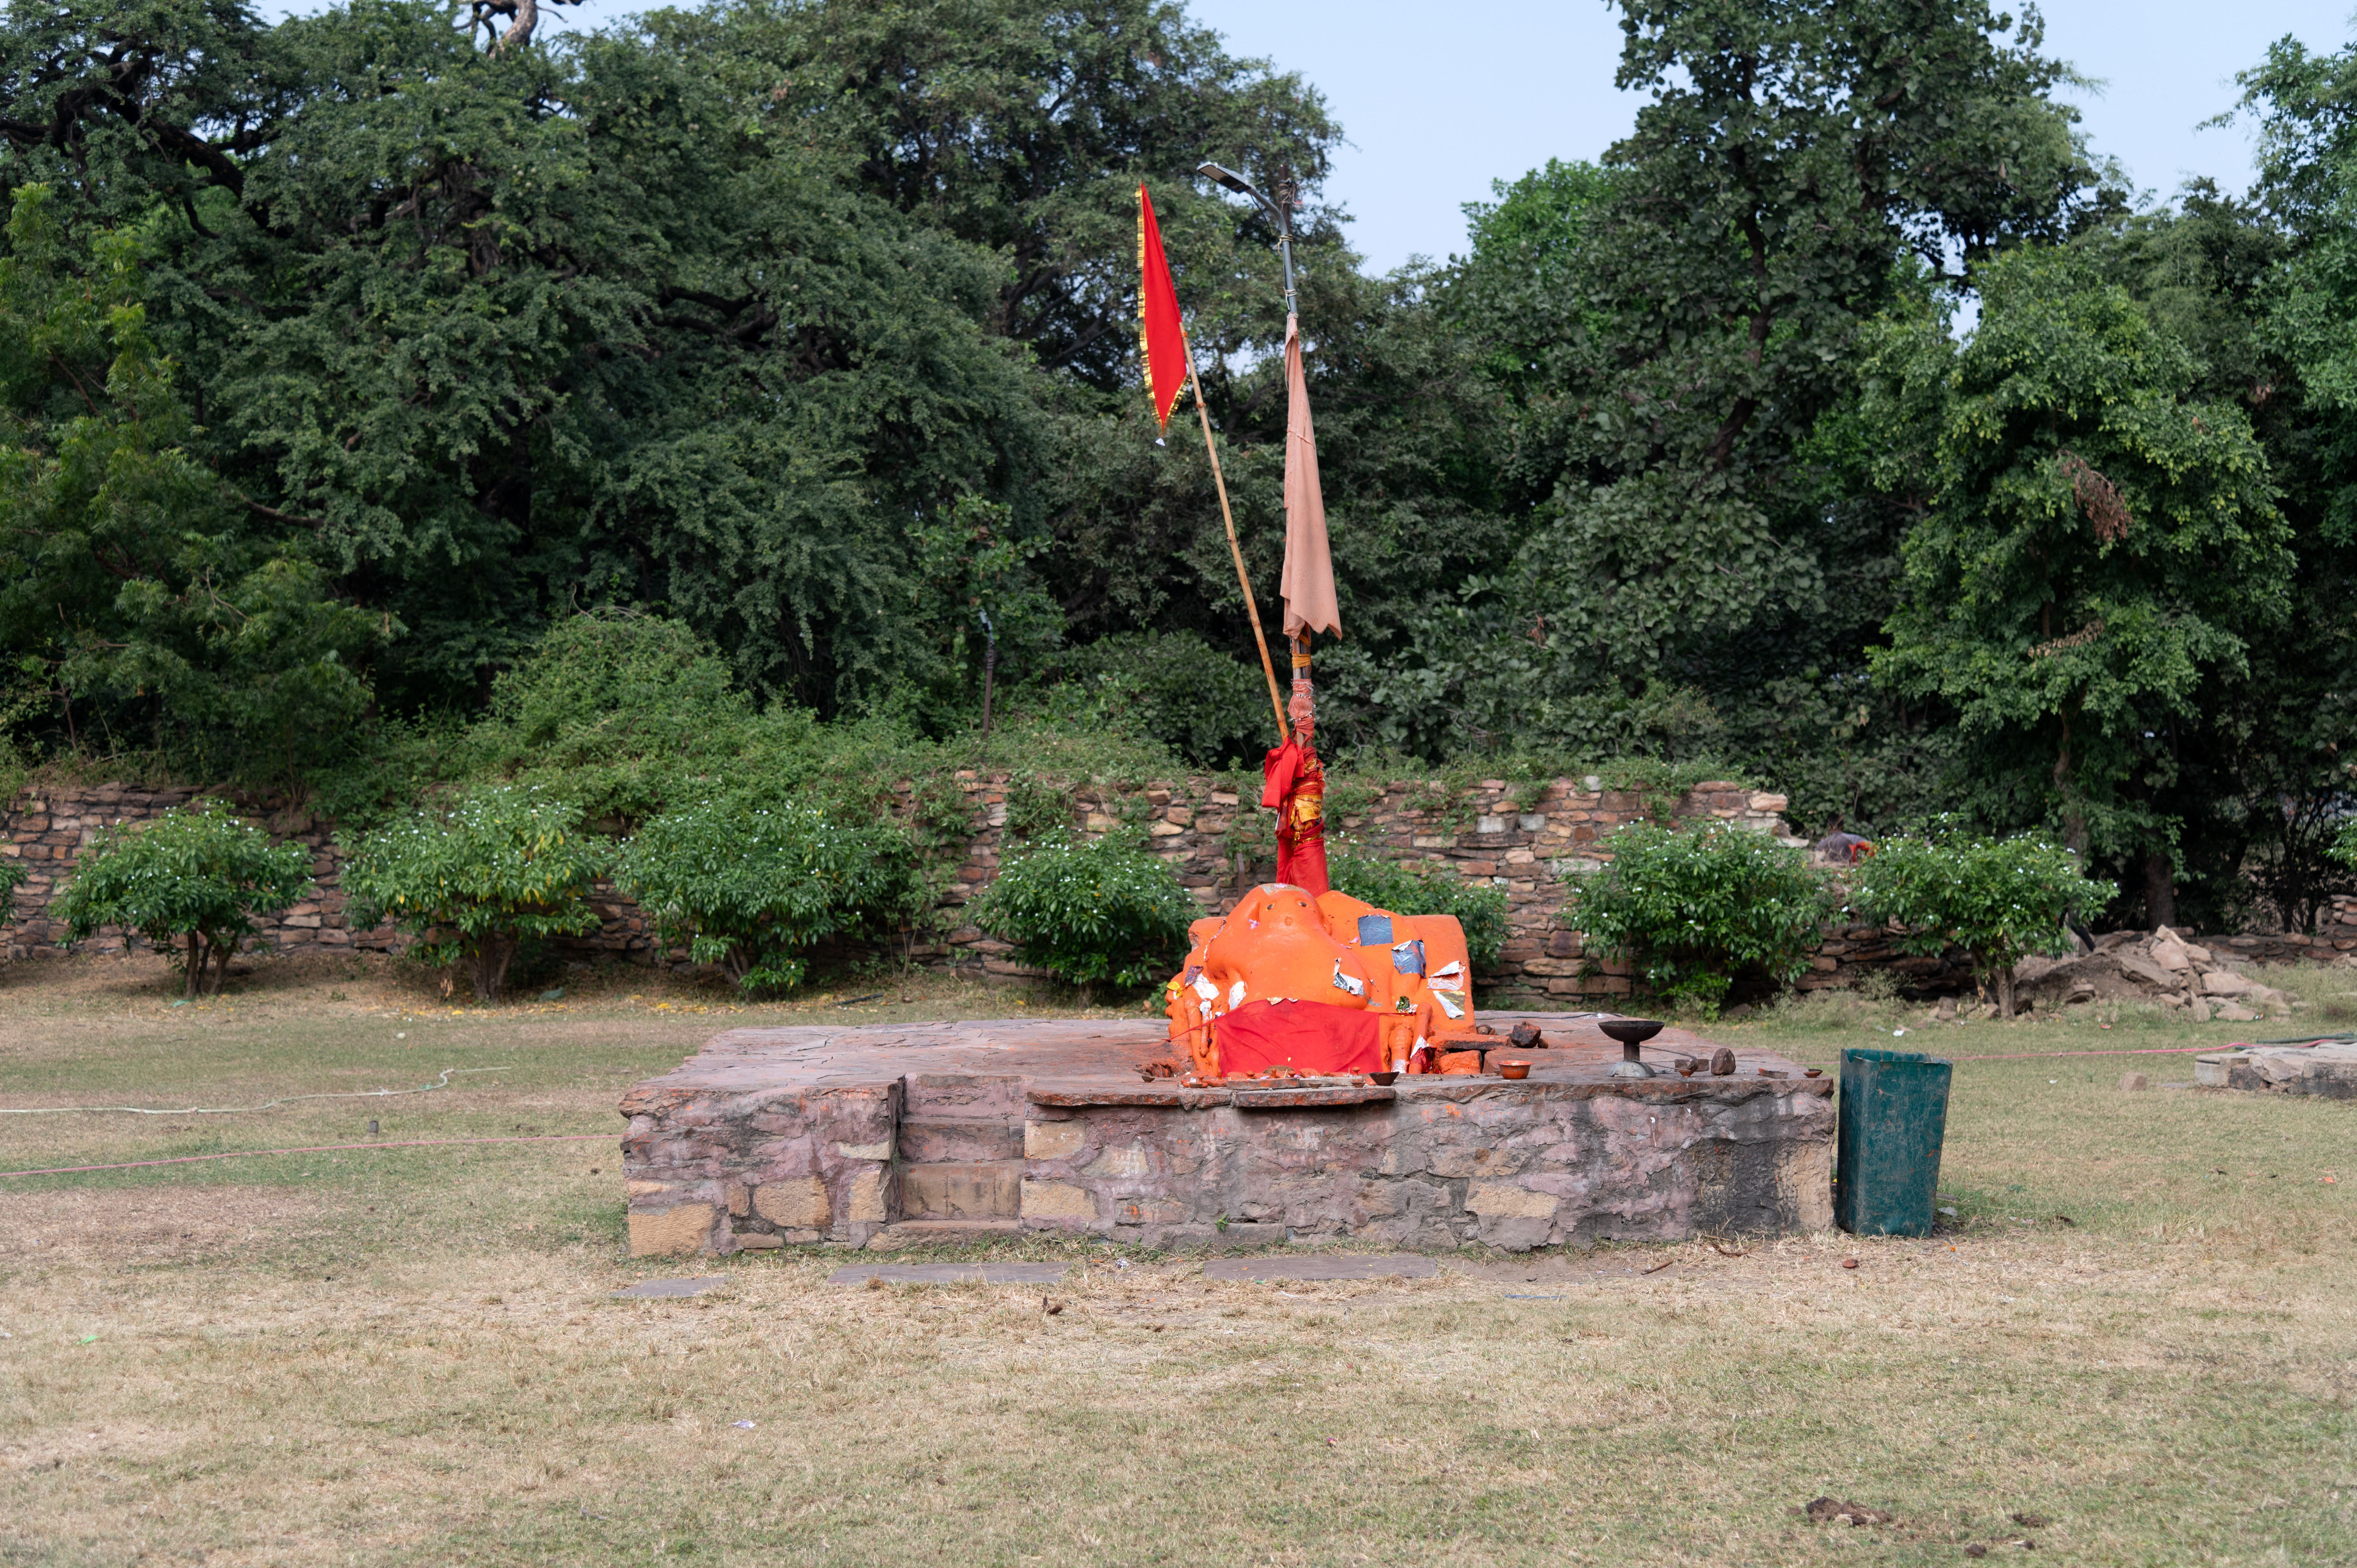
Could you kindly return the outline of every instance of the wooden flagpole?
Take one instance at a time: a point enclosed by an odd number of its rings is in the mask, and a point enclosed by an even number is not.
[[[1192,357],[1191,343],[1184,340],[1189,380],[1193,388],[1233,561],[1253,627],[1277,725],[1281,744],[1291,739],[1284,705],[1239,543],[1204,399]]]

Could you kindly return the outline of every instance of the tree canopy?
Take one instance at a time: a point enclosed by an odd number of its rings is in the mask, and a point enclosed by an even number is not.
[[[1154,192],[1252,578],[1271,603],[1281,549],[1283,303],[1269,220],[1193,172],[1216,158],[1289,202],[1346,641],[1318,650],[1323,737],[1367,764],[1541,768],[1632,755],[1751,772],[1791,794],[1799,821],[1892,832],[1960,811],[1983,832],[2052,834],[2119,883],[2118,918],[2305,922],[2352,874],[2330,854],[2357,763],[2349,588],[2357,541],[2357,54],[2277,43],[2241,78],[2263,165],[2254,188],[2133,199],[2079,127],[2037,19],[1973,0],[1622,0],[1619,84],[1641,99],[1630,134],[1592,165],[1547,156],[1470,209],[1465,253],[1372,275],[1323,186],[1343,132],[1310,80],[1248,58],[1168,1],[713,0],[560,33],[535,1],[356,0],[274,22],[231,0],[15,1],[0,18],[0,721],[13,754],[144,755],[194,778],[322,795],[372,820],[433,785],[528,778],[625,828],[689,804],[705,772],[973,735],[988,665],[998,715],[1167,750],[1169,767],[1246,764],[1273,738],[1205,453],[1154,429],[1135,384],[1135,189]],[[854,770],[825,763],[830,813],[869,810]]]

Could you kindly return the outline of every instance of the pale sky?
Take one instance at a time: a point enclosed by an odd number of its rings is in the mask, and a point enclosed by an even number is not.
[[[1342,150],[1328,190],[1354,214],[1353,241],[1378,271],[1419,252],[1439,258],[1465,246],[1462,203],[1486,199],[1493,178],[1512,178],[1551,157],[1593,158],[1629,129],[1639,99],[1611,87],[1621,40],[1617,8],[1597,0],[1461,0],[1441,8],[1381,0],[1192,0],[1191,13],[1227,36],[1233,52],[1267,57],[1320,87],[1354,146]],[[2072,93],[2096,153],[2119,158],[2137,187],[2168,196],[2188,177],[2205,174],[2236,195],[2252,180],[2249,142],[2241,127],[2197,132],[2195,126],[2235,102],[2234,73],[2256,64],[2271,41],[2289,32],[2313,48],[2336,49],[2352,38],[2350,0],[2260,0],[2256,5],[2190,0],[2049,0],[2045,51],[2106,84],[2100,93]]]
[[[1298,72],[1325,93],[1351,144],[1340,150],[1327,194],[1353,214],[1352,241],[1376,270],[1389,270],[1417,253],[1442,258],[1465,245],[1464,203],[1487,198],[1492,179],[1514,177],[1551,157],[1594,158],[1628,128],[1637,101],[1610,85],[1620,41],[1617,9],[1598,0],[1458,0],[1446,7],[1379,0],[1190,0],[1191,14],[1227,36],[1232,49]],[[2105,84],[2099,91],[2073,93],[2096,153],[2118,158],[2138,188],[2167,197],[2188,177],[2205,174],[2236,195],[2251,181],[2250,145],[2243,128],[2197,131],[2198,124],[2235,102],[2234,74],[2257,63],[2271,40],[2291,33],[2315,49],[2335,50],[2352,37],[2350,0],[2260,0],[2259,4],[2187,0],[2049,0],[2046,50]],[[561,27],[592,27],[641,7],[631,0],[591,0],[554,12]]]

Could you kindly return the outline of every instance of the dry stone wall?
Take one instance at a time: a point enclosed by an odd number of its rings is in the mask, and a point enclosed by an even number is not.
[[[1592,974],[1578,934],[1557,929],[1564,869],[1600,864],[1599,841],[1663,803],[1587,779],[1525,786],[1491,779],[1450,795],[1414,783],[1372,791],[1340,784],[1330,794],[1335,832],[1368,854],[1448,863],[1463,876],[1495,881],[1508,895],[1510,935],[1497,970],[1484,978],[1499,998],[1543,1004],[1628,994],[1631,981],[1619,964]],[[1074,826],[1096,833],[1127,823],[1139,829],[1209,914],[1225,909],[1251,885],[1275,877],[1273,815],[1211,778],[1196,777],[1130,790],[1082,787],[1071,803]],[[63,924],[48,917],[48,903],[70,878],[74,861],[102,827],[149,821],[199,795],[195,788],[110,786],[28,790],[11,804],[0,855],[21,861],[28,873],[2,945],[12,959],[58,954]],[[1013,977],[1029,975],[1007,946],[960,919],[960,911],[1022,846],[1009,828],[1009,782],[1005,777],[958,776],[974,828],[943,888],[935,929],[900,932],[890,950],[920,964]],[[340,886],[342,857],[329,821],[264,800],[240,800],[240,811],[275,835],[310,847],[317,886],[309,898],[264,924],[259,944],[285,951],[321,949],[396,950],[404,942],[390,926],[351,930]],[[567,946],[576,956],[613,955],[639,962],[684,964],[684,953],[663,950],[641,910],[608,886],[594,894],[601,929]],[[1784,798],[1726,781],[1702,784],[1674,802],[1679,818],[1720,820],[1784,838]],[[138,939],[108,930],[85,945],[91,951],[116,952]]]
[[[1611,790],[1592,776],[1536,785],[1487,779],[1452,795],[1415,782],[1373,790],[1341,782],[1329,792],[1329,831],[1368,854],[1449,864],[1461,876],[1495,881],[1509,898],[1509,936],[1497,967],[1481,977],[1491,1004],[1563,1007],[1627,996],[1632,988],[1626,968],[1588,953],[1579,933],[1560,928],[1563,872],[1602,863],[1601,840],[1663,803],[1637,792]],[[1092,833],[1131,823],[1210,913],[1225,909],[1249,886],[1275,876],[1272,816],[1215,779],[1198,777],[1128,790],[1082,787],[1072,801],[1073,824]],[[75,860],[102,827],[148,821],[199,796],[197,788],[108,785],[28,789],[8,806],[0,853],[27,869],[0,946],[9,959],[56,956],[63,929],[48,906],[70,878]],[[899,933],[889,950],[919,964],[1016,978],[1029,974],[1008,948],[960,918],[960,912],[1021,845],[1010,830],[1006,778],[960,775],[974,829],[943,889],[934,927]],[[277,837],[308,846],[317,884],[307,899],[264,924],[259,945],[286,952],[324,950],[397,950],[404,942],[389,925],[355,931],[348,922],[333,822],[297,809],[246,799],[237,809]],[[1893,968],[1919,986],[1947,989],[1969,983],[1961,958],[1902,958],[1877,927],[1831,927],[1803,987],[1845,984],[1869,969]],[[685,966],[684,952],[664,950],[641,910],[604,885],[593,896],[600,929],[566,946],[570,956]],[[1725,781],[1702,783],[1674,801],[1674,815],[1685,821],[1717,820],[1794,843],[1783,818],[1785,797]],[[2357,899],[2339,899],[2320,936],[2202,938],[2241,958],[2266,961],[2357,950]],[[138,939],[107,930],[85,945],[88,951],[119,952]]]
[[[1484,974],[1485,991],[1502,1004],[1568,1005],[1566,999],[1627,995],[1631,986],[1625,967],[1601,963],[1594,975],[1579,936],[1556,927],[1564,896],[1562,871],[1601,864],[1599,842],[1620,827],[1650,815],[1648,796],[1608,789],[1590,778],[1525,785],[1492,779],[1445,798],[1421,784],[1395,784],[1378,792],[1329,785],[1329,832],[1372,855],[1450,864],[1460,875],[1497,883],[1508,896],[1509,937],[1496,969]],[[1275,878],[1273,814],[1209,779],[1198,778],[1129,792],[1086,791],[1076,804],[1075,820],[1088,832],[1102,832],[1127,822],[1136,825],[1210,914],[1225,910],[1250,886]],[[1004,855],[1020,849],[1008,832],[1006,780],[962,778],[981,825],[942,902],[952,922],[942,935],[914,943],[918,961],[1009,975],[1027,974],[1006,945],[954,916],[995,875]],[[1717,819],[1788,840],[1784,798],[1731,782],[1709,782],[1677,799],[1674,812],[1684,820]]]

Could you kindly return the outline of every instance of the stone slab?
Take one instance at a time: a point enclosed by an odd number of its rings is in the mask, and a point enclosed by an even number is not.
[[[728,1283],[726,1276],[708,1276],[694,1278],[672,1278],[643,1281],[611,1294],[620,1299],[673,1299],[696,1296],[720,1288]]]
[[[1097,1106],[1148,1106],[1187,1110],[1197,1110],[1230,1104],[1229,1090],[1190,1089],[1174,1084],[1165,1087],[1138,1083],[1134,1087],[1114,1087],[1088,1083],[1050,1082],[1029,1085],[1025,1093],[1030,1104],[1053,1107],[1080,1108]]]
[[[903,1213],[908,1219],[952,1220],[1003,1220],[1019,1218],[1024,1163],[1020,1158],[1002,1161],[944,1163],[906,1165],[900,1174]]]
[[[1261,1090],[1236,1090],[1232,1092],[1234,1108],[1244,1111],[1273,1111],[1393,1102],[1397,1097],[1394,1089],[1379,1085]]]
[[[1283,1281],[1348,1281],[1398,1277],[1428,1278],[1439,1272],[1434,1259],[1415,1254],[1369,1255],[1319,1254],[1308,1256],[1277,1256],[1214,1260],[1204,1264],[1203,1274],[1208,1279],[1232,1282]]]
[[[841,1268],[829,1276],[829,1284],[861,1285],[873,1277],[891,1283],[977,1283],[995,1284],[1042,1284],[1060,1282],[1067,1271],[1066,1264],[1047,1262],[856,1265]]]
[[[2200,1055],[2195,1058],[2196,1082],[2201,1087],[2342,1099],[2357,1099],[2357,1045],[2335,1041],[2320,1041],[2311,1046],[2255,1047]]]

